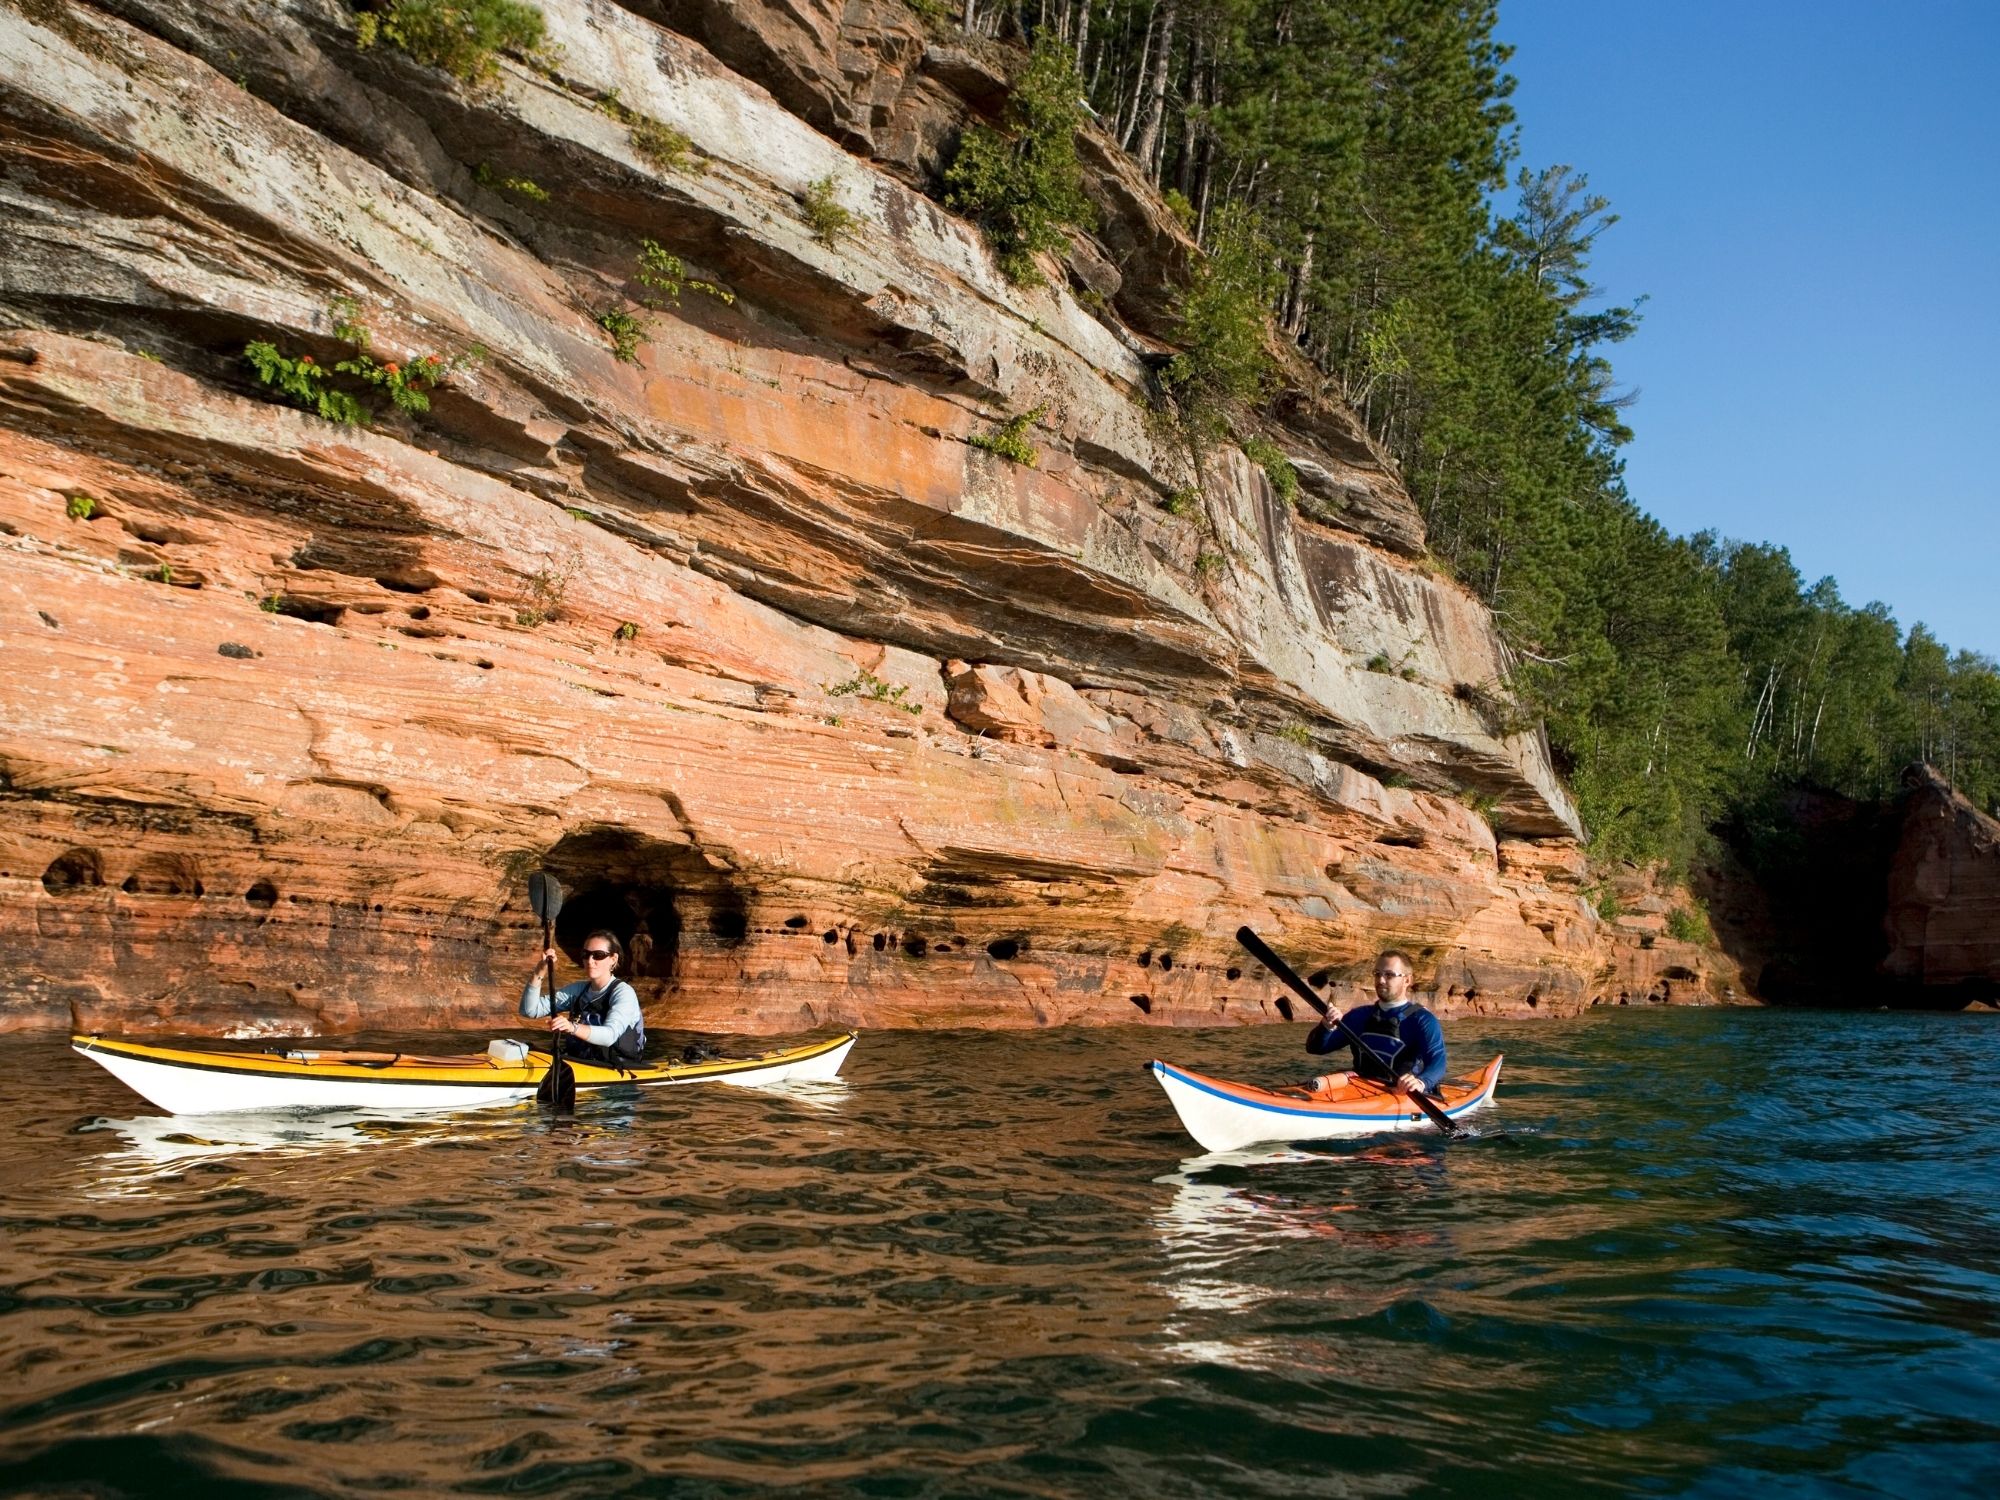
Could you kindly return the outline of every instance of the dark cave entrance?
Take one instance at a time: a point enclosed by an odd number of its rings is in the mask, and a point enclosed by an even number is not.
[[[746,905],[726,876],[689,845],[669,843],[620,826],[587,828],[564,836],[546,855],[541,866],[561,882],[565,898],[555,926],[558,946],[574,961],[588,933],[601,929],[616,933],[627,954],[618,971],[626,980],[673,980],[686,945],[735,946],[748,930]]]

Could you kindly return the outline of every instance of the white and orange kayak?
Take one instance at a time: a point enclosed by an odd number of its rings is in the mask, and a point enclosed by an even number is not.
[[[155,1105],[177,1115],[326,1108],[453,1110],[532,1100],[551,1059],[546,1052],[522,1052],[518,1044],[495,1043],[488,1053],[434,1056],[406,1053],[280,1048],[259,1052],[232,1052],[149,1044],[77,1034],[71,1045]],[[836,1077],[856,1037],[850,1033],[755,1056],[621,1068],[571,1061],[578,1091],[716,1082],[753,1086]]]
[[[1406,1095],[1377,1082],[1356,1079],[1330,1089],[1317,1086],[1325,1081],[1269,1088],[1217,1079],[1155,1060],[1147,1065],[1167,1094],[1188,1133],[1208,1151],[1228,1151],[1263,1143],[1306,1141],[1433,1127],[1430,1119]],[[1494,1096],[1503,1058],[1497,1055],[1477,1075],[1445,1081],[1431,1098],[1454,1120],[1487,1104]]]

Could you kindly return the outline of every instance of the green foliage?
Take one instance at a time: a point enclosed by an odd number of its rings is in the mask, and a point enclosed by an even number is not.
[[[1038,451],[1026,436],[1027,432],[1044,414],[1046,407],[1039,405],[1012,418],[990,433],[972,435],[966,440],[972,445],[1028,467],[1035,467],[1038,462]]]
[[[595,322],[611,336],[614,357],[622,362],[639,364],[638,349],[646,334],[647,326],[642,319],[620,308],[609,308],[597,314]]]
[[[308,354],[288,355],[267,340],[246,344],[243,356],[259,383],[293,405],[340,425],[366,425],[375,414],[367,393],[380,392],[395,408],[414,415],[429,411],[429,392],[460,370],[485,356],[477,345],[459,355],[427,354],[404,360],[378,360],[371,352],[372,334],[359,320],[359,303],[353,298],[339,295],[328,305],[334,336],[350,347],[352,353],[329,367]]]
[[[1274,491],[1282,502],[1288,506],[1296,504],[1300,484],[1297,473],[1289,459],[1278,446],[1262,436],[1252,436],[1241,444],[1243,453],[1264,471]]]
[[[801,209],[816,241],[831,248],[853,232],[859,217],[836,200],[837,183],[834,176],[829,174],[809,184],[801,198]]]
[[[1366,670],[1372,673],[1389,674],[1394,673],[1394,665],[1389,656],[1384,652],[1377,652],[1369,658],[1366,664]]]
[[[1075,138],[1083,119],[1083,87],[1068,49],[1047,32],[1037,42],[1024,70],[1014,83],[1001,131],[976,123],[967,127],[945,176],[947,205],[979,222],[996,253],[1003,274],[1020,286],[1038,285],[1045,279],[1034,262],[1037,254],[1065,248],[1064,226],[1090,223],[1090,206],[1083,194]]]
[[[668,172],[699,172],[702,168],[691,139],[684,133],[622,103],[616,89],[599,101],[599,107],[603,112],[626,126],[631,143],[636,153],[656,168]]]
[[[257,602],[260,611],[273,614],[278,614],[283,612],[285,602],[283,594],[274,592],[263,597]]]
[[[333,372],[318,363],[312,355],[286,356],[274,345],[265,341],[255,341],[245,346],[244,357],[255,373],[259,383],[275,391],[292,404],[332,422],[349,425],[366,423],[369,414],[367,408],[352,394],[333,385]]]
[[[72,520],[89,521],[96,514],[97,503],[93,496],[80,492],[69,497],[66,507],[66,515]]]
[[[684,290],[700,291],[729,304],[734,304],[735,294],[731,290],[708,280],[690,277],[682,260],[652,240],[642,240],[634,278],[652,294],[641,299],[647,307],[657,310],[669,305],[677,305]]]
[[[501,52],[525,56],[541,48],[547,24],[540,8],[514,0],[383,0],[357,17],[357,42],[365,49],[382,40],[420,63],[444,69],[466,83],[483,83],[494,75]]]
[[[1193,564],[1193,571],[1197,577],[1207,579],[1220,573],[1225,565],[1226,558],[1219,552],[1205,550],[1197,554]]]
[[[630,138],[635,150],[650,163],[661,170],[676,173],[689,171],[696,163],[692,140],[684,133],[659,121],[644,116],[634,119],[629,126]]]
[[[1309,748],[1315,744],[1314,736],[1309,726],[1299,721],[1292,721],[1278,731],[1279,737],[1299,746]]]
[[[1497,827],[1499,800],[1497,796],[1471,788],[1465,788],[1458,793],[1459,799],[1469,808],[1489,824]]]
[[[616,639],[622,642],[628,642],[636,640],[641,632],[641,628],[636,622],[624,621],[619,625],[614,633]]]
[[[859,669],[854,677],[823,689],[830,696],[857,695],[868,700],[887,704],[913,716],[922,714],[922,705],[904,702],[907,686],[900,684],[891,684],[865,669]]]
[[[1714,946],[1715,938],[1705,908],[1699,900],[1694,900],[1689,907],[1677,907],[1668,913],[1666,924],[1668,934],[1677,941],[1708,947]]]
[[[163,561],[159,564],[155,575],[158,581],[164,584],[173,584],[175,573],[171,563]]]
[[[474,179],[482,186],[499,190],[539,203],[549,201],[550,193],[531,179],[525,177],[503,176],[494,173],[486,163],[482,162],[475,168]]]
[[[1248,211],[1232,204],[1220,212],[1208,254],[1197,262],[1190,285],[1181,293],[1177,305],[1178,334],[1184,348],[1168,365],[1162,378],[1186,421],[1205,437],[1222,431],[1228,410],[1259,400],[1271,368],[1266,339],[1266,311],[1271,293],[1270,246]]]
[[[1162,508],[1177,518],[1186,519],[1198,516],[1200,511],[1201,492],[1193,486],[1185,486],[1175,490],[1162,501]]]

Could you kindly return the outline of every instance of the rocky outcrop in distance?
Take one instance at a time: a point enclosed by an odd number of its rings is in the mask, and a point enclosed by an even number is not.
[[[1683,994],[1717,992],[1711,954],[1621,939],[1587,900],[1576,818],[1538,734],[1510,734],[1483,715],[1507,668],[1487,611],[1424,563],[1421,521],[1392,468],[1347,411],[1294,392],[1269,431],[1304,479],[1296,509],[1235,449],[1194,462],[1153,405],[1190,243],[1120,152],[1091,132],[1084,151],[1100,223],[1041,289],[1008,284],[978,236],[927,193],[962,123],[1005,102],[1004,59],[893,4],[548,3],[549,47],[474,86],[357,39],[354,14],[333,0],[0,1],[0,960],[0,1024],[246,1034],[501,1025],[538,948],[524,877],[546,867],[566,884],[565,943],[602,924],[633,939],[635,976],[655,1025],[770,1032],[820,1025],[1025,1026],[1083,1021],[1232,1024],[1286,1013],[1229,935],[1249,921],[1331,994],[1360,993],[1378,946],[1409,946],[1441,1009],[1569,1011],[1684,969]],[[348,362],[371,419],[347,425],[281,403],[244,355],[257,342],[296,374]],[[978,444],[1011,422],[1035,451],[1025,465]],[[446,372],[420,413],[391,404],[430,368]],[[816,190],[851,217],[835,232],[806,212]]]

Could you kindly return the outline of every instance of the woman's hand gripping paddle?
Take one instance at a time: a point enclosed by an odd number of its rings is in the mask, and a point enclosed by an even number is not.
[[[1334,1011],[1246,925],[1238,929],[1237,941],[1276,977],[1343,1033],[1358,1050],[1367,1050],[1366,1046]],[[1455,1137],[1465,1135],[1467,1131],[1424,1093],[1412,1093],[1407,1095],[1444,1134]]]
[[[553,1034],[553,1054],[551,1063],[537,1089],[536,1098],[538,1105],[562,1113],[572,1112],[575,1106],[576,1082],[574,1073],[564,1056],[564,1033],[556,1030]],[[529,893],[531,908],[542,923],[545,952],[552,953],[554,924],[563,902],[562,888],[554,877],[539,871],[530,876]],[[545,988],[552,1017],[555,1012],[556,986],[553,956],[548,959]]]

